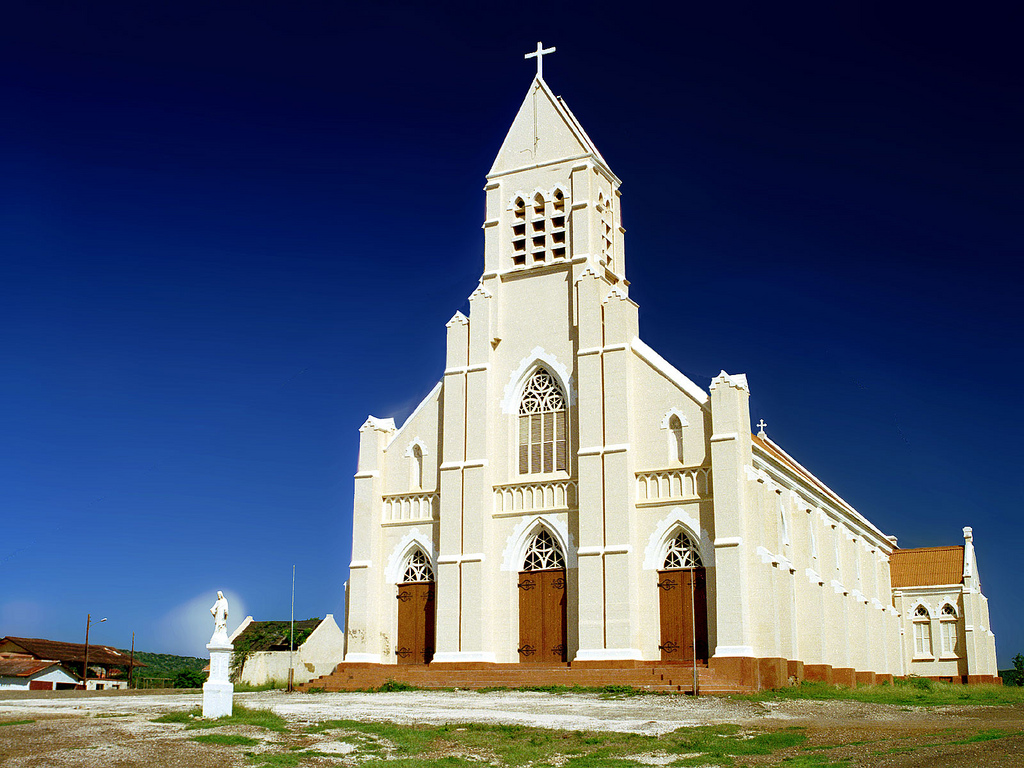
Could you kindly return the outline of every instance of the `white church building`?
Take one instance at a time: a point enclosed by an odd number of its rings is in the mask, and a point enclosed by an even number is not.
[[[855,684],[915,675],[967,682],[996,681],[995,647],[969,529],[961,546],[906,551],[764,434],[752,434],[746,376],[721,372],[705,391],[641,340],[637,305],[630,297],[618,178],[562,99],[553,94],[539,69],[485,180],[484,267],[467,316],[457,311],[448,323],[444,376],[402,425],[370,416],[362,427],[355,485],[351,570],[346,589],[345,664],[488,668],[562,665],[585,669],[694,662],[738,686],[764,689],[803,679]]]

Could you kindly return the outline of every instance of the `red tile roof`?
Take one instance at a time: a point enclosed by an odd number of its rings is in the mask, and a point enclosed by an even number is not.
[[[36,638],[25,638],[8,636],[0,639],[0,651],[19,652],[28,654],[38,659],[55,659],[63,663],[84,663],[85,644],[62,642]],[[121,652],[114,648],[89,643],[89,665],[129,667],[131,659],[129,655]],[[133,667],[142,667],[147,665],[135,660]]]
[[[894,589],[906,587],[961,584],[963,578],[964,556],[964,545],[895,550],[890,557],[890,566],[891,584]]]
[[[59,665],[59,661],[49,660],[40,660],[25,656],[15,656],[11,657],[0,657],[0,677],[28,677],[39,672]]]

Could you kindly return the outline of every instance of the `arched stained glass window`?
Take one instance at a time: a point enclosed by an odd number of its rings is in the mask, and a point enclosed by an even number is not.
[[[428,558],[422,550],[416,549],[412,553],[407,560],[402,579],[403,583],[418,582],[429,582],[434,580],[433,572]]]
[[[565,396],[555,379],[547,370],[539,369],[531,376],[524,389],[519,411],[519,473],[524,474],[543,473],[567,469],[567,409]]]
[[[664,569],[672,569],[702,567],[702,562],[698,550],[686,533],[680,532],[669,543],[664,563]]]
[[[565,568],[564,556],[557,544],[547,531],[542,530],[532,539],[527,549],[524,561],[524,571],[532,571]]]

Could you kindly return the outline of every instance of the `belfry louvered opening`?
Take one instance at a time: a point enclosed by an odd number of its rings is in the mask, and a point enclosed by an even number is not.
[[[567,470],[567,408],[565,396],[554,377],[547,370],[539,369],[531,376],[524,389],[519,411],[519,473],[524,474],[544,473]]]

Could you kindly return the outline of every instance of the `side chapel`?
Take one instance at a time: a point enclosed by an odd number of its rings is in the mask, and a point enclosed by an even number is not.
[[[721,372],[705,391],[641,341],[637,305],[630,299],[618,178],[563,100],[553,94],[539,69],[485,180],[484,265],[467,317],[458,311],[447,324],[447,357],[443,377],[399,429],[392,420],[369,417],[362,427],[355,483],[351,574],[346,586],[346,663],[390,665],[529,665],[541,663],[590,667],[695,661],[742,687],[772,687],[803,678],[854,684],[913,674],[966,682],[996,680],[995,647],[968,527],[963,546],[905,551],[763,433],[751,434],[746,376]]]

